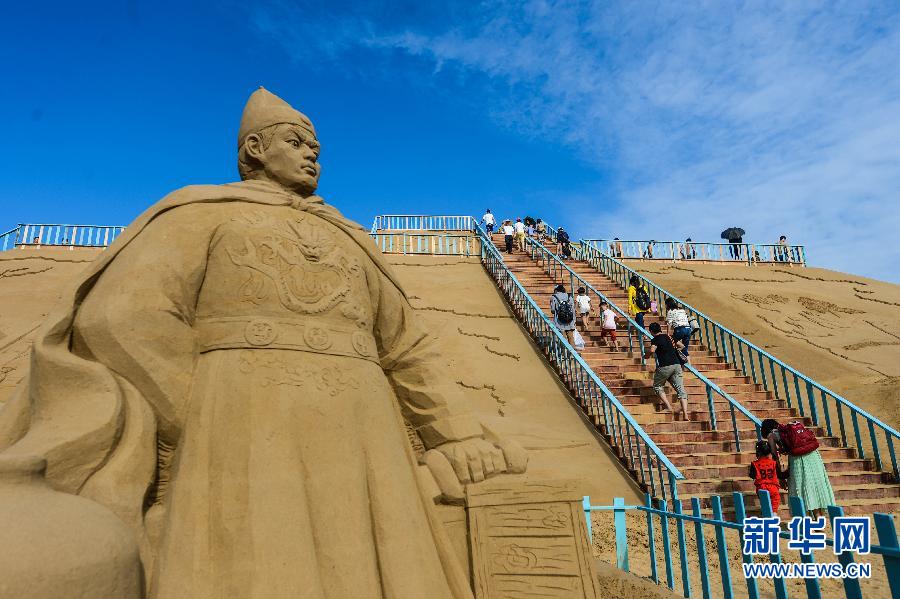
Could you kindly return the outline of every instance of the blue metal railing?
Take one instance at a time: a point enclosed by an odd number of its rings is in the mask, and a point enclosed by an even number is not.
[[[65,224],[19,224],[15,228],[0,235],[0,250],[12,249],[16,247],[35,246],[97,247],[102,248],[108,247],[125,228],[120,226],[77,225]]]
[[[19,225],[15,228],[0,234],[0,251],[4,251],[16,247],[16,242],[18,238],[19,230]]]
[[[476,230],[481,238],[481,258],[484,266],[506,297],[511,307],[535,341],[587,411],[595,416],[595,422],[602,425],[604,433],[612,445],[618,448],[623,461],[635,475],[636,479],[654,496],[677,498],[677,481],[685,479],[683,474],[664,454],[628,411],[597,376],[544,313],[505,264],[503,258],[480,225]]]
[[[801,245],[708,243],[704,242],[640,240],[583,239],[582,241],[613,257],[627,259],[684,260],[720,262],[791,264],[806,265],[805,247]]]
[[[867,429],[871,456],[878,470],[885,470],[882,455],[886,449],[890,458],[894,480],[900,482],[900,475],[894,444],[900,437],[900,433],[879,419],[871,415],[840,395],[823,386],[678,298],[628,266],[586,243],[582,243],[576,258],[584,260],[624,289],[632,276],[637,276],[647,287],[651,297],[657,301],[661,315],[665,313],[665,299],[672,298],[696,317],[700,325],[700,339],[710,350],[714,351],[738,368],[755,383],[772,392],[777,399],[784,399],[789,407],[796,407],[802,417],[808,416],[815,426],[821,426],[823,421],[828,436],[835,436],[833,416],[836,416],[841,442],[845,447],[855,447],[859,458],[865,459],[866,455],[860,425],[860,419]],[[849,413],[854,444],[849,442],[845,412]]]
[[[697,562],[699,566],[701,595],[706,599],[713,595],[713,585],[721,587],[721,595],[726,599],[735,597],[733,578],[744,579],[749,599],[760,599],[759,579],[744,576],[743,570],[733,577],[726,530],[738,530],[742,564],[753,564],[753,556],[743,553],[743,529],[747,514],[744,497],[741,493],[732,493],[732,500],[735,518],[732,522],[724,517],[722,497],[711,496],[712,518],[702,516],[699,498],[691,498],[691,513],[685,513],[681,500],[673,500],[671,510],[666,500],[658,500],[655,508],[653,498],[647,493],[644,505],[626,505],[622,498],[615,498],[612,506],[592,506],[588,495],[583,500],[588,538],[593,541],[592,512],[612,511],[617,567],[627,572],[631,571],[627,534],[627,511],[636,511],[646,513],[650,578],[656,584],[664,583],[671,590],[675,591],[674,561],[670,536],[669,520],[674,521],[676,528],[677,550],[681,575],[681,593],[687,598],[694,596],[691,580],[685,531],[685,525],[693,522]],[[879,543],[870,545],[870,555],[880,555],[883,561],[886,577],[893,597],[900,597],[900,549],[893,515],[877,513],[873,517]],[[712,526],[715,535],[719,577],[719,584],[713,581],[715,569],[711,569],[706,547],[704,526]],[[847,577],[842,580],[846,599],[862,599],[863,595],[859,580]],[[821,599],[822,593],[818,579],[808,577],[804,582],[807,599]],[[662,581],[657,557],[655,517],[659,519],[665,573]],[[789,497],[790,514],[795,517],[806,516],[806,510],[802,498]],[[759,490],[759,499],[762,517],[773,517],[768,491]],[[778,599],[788,599],[788,590],[784,578],[775,578],[773,582],[775,595]],[[854,561],[852,552],[841,552],[838,560],[844,569]],[[845,515],[839,506],[828,506],[830,520]],[[814,554],[800,554],[802,564],[815,563]],[[773,563],[781,563],[781,554],[773,553],[767,557]],[[827,546],[834,548],[834,538],[824,540]],[[781,531],[778,538],[789,538],[789,532]]]
[[[413,233],[405,232],[387,232],[369,233],[382,253],[411,254],[475,256],[480,255],[480,236],[473,234],[467,234]]]
[[[627,323],[629,350],[634,353],[635,340],[640,354],[641,364],[646,366],[645,353],[645,344],[653,336],[606,296],[572,270],[567,264],[536,240],[529,239],[528,243],[531,249],[531,256],[556,281],[568,278],[572,290],[580,286],[585,288],[587,292],[597,297],[599,301],[605,302]],[[685,368],[696,376],[705,385],[707,400],[707,409],[712,430],[719,430],[714,399],[717,396],[727,401],[729,407],[735,451],[741,451],[740,433],[737,421],[737,413],[741,414],[753,423],[758,439],[761,433],[761,420],[745,407],[700,372],[692,365],[686,363]]]
[[[429,231],[474,231],[476,223],[474,217],[459,215],[379,215],[374,218],[370,233],[385,231],[420,230]]]

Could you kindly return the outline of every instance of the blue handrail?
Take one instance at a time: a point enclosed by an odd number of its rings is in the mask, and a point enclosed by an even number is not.
[[[801,245],[761,244],[739,243],[741,244],[684,241],[584,239],[581,241],[598,249],[603,253],[617,258],[638,259],[729,262],[780,264],[796,264],[806,267],[806,258],[805,247]]]
[[[475,220],[472,216],[460,215],[414,215],[389,214],[385,215],[377,215],[374,219],[370,232],[375,233],[380,231],[401,230],[470,231],[474,231],[475,227]]]
[[[885,470],[881,451],[886,447],[890,457],[894,480],[900,483],[900,474],[894,444],[895,440],[900,440],[900,434],[896,430],[843,397],[813,380],[736,333],[720,324],[626,265],[582,241],[579,258],[584,260],[623,288],[627,288],[630,276],[636,276],[648,286],[651,296],[657,301],[662,314],[665,309],[665,299],[672,298],[698,319],[700,326],[700,339],[711,349],[739,368],[747,376],[780,399],[784,398],[789,408],[796,406],[801,416],[806,417],[808,408],[809,417],[815,426],[820,426],[822,418],[828,436],[834,436],[833,411],[837,416],[841,442],[846,447],[850,447],[844,413],[845,408],[849,413],[857,452],[860,459],[866,459],[859,419],[862,419],[868,430],[872,458],[878,470]],[[876,430],[882,433],[880,438]]]
[[[556,326],[552,323],[510,270],[482,227],[476,225],[476,231],[481,239],[481,256],[484,267],[496,282],[531,335],[585,408],[599,420],[598,414],[602,414],[604,431],[611,444],[618,447],[622,458],[641,484],[655,496],[677,498],[677,481],[685,478],[678,468],[670,461],[640,425],[572,347]]]
[[[39,246],[95,247],[100,248],[108,247],[125,228],[121,226],[61,224],[26,223],[17,225],[17,227],[0,235],[0,251],[23,246]]]
[[[576,273],[558,257],[536,240],[530,239],[528,243],[532,249],[532,259],[540,262],[554,280],[559,280],[561,274],[565,272],[569,276],[571,290],[576,288],[575,281],[605,302],[627,322],[628,328],[629,350],[634,353],[634,340],[636,336],[641,356],[641,364],[646,365],[645,359],[644,341],[652,338],[651,334],[608,298]],[[732,425],[732,430],[736,451],[741,452],[740,434],[737,423],[736,412],[739,412],[753,423],[758,439],[761,433],[761,420],[707,377],[690,364],[686,364],[685,368],[696,376],[705,385],[707,397],[707,407],[711,428],[718,431],[718,424],[715,412],[714,394],[728,401]]]

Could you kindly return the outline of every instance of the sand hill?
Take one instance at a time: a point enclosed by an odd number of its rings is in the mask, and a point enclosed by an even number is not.
[[[590,494],[595,503],[611,503],[614,496],[638,499],[637,489],[604,443],[594,435],[592,427],[583,420],[579,409],[571,404],[569,395],[515,319],[477,258],[393,256],[389,256],[412,298],[412,303],[440,342],[447,358],[447,377],[443,383],[463,389],[472,410],[501,433],[515,437],[530,451],[531,459],[527,476],[541,478],[576,478],[583,482],[585,494]],[[29,349],[37,328],[58,299],[62,288],[96,256],[99,251],[46,248],[0,252],[0,389],[0,402],[6,400],[26,373]]]
[[[900,389],[900,286],[867,278],[816,268],[698,264],[627,261],[629,265],[647,276],[656,283],[815,380],[837,392],[895,428],[900,424],[900,413],[897,409]]]

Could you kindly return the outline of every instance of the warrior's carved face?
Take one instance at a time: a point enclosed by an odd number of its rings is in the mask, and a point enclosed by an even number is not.
[[[303,195],[310,195],[316,190],[321,169],[317,162],[320,148],[316,138],[300,127],[287,124],[277,125],[270,141],[267,145],[260,143],[256,146],[253,134],[247,139],[250,152],[262,165],[265,178]]]

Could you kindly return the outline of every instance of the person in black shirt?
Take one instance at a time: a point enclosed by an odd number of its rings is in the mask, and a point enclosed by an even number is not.
[[[676,420],[680,412],[682,419],[687,420],[687,403],[688,397],[683,384],[682,361],[677,350],[670,337],[661,333],[660,324],[655,322],[649,325],[648,329],[654,336],[644,358],[648,359],[654,355],[656,359],[656,368],[653,381],[653,387],[664,406],[675,414]],[[667,381],[673,386],[680,403],[680,411],[676,412],[668,400],[664,386]]]

